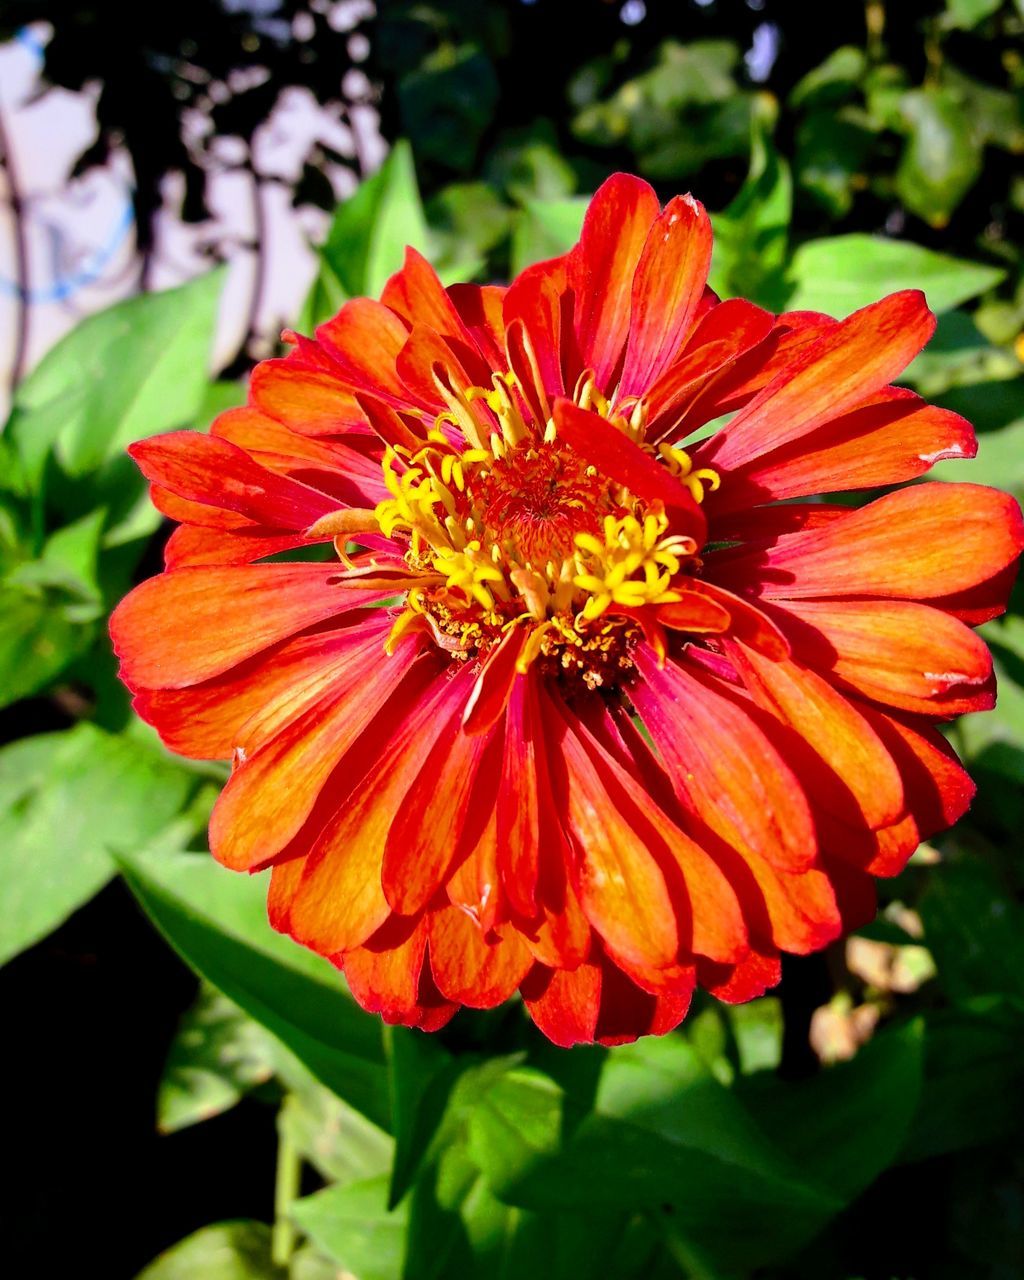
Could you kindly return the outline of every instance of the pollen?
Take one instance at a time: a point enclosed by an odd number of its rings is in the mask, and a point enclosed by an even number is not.
[[[388,496],[372,513],[383,535],[408,542],[406,559],[412,571],[424,574],[424,587],[410,591],[386,644],[390,653],[408,632],[428,625],[439,645],[459,661],[481,657],[514,626],[526,630],[516,666],[523,671],[537,661],[550,673],[593,689],[618,682],[633,667],[628,655],[640,632],[637,610],[677,602],[686,577],[699,569],[698,546],[692,536],[675,531],[662,502],[641,499],[562,443],[553,417],[540,420],[533,409],[548,402],[539,395],[525,396],[514,374],[495,374],[489,387],[455,388],[435,373],[435,382],[447,408],[434,419],[418,447],[389,446],[381,463]],[[611,403],[586,373],[574,389],[573,402],[607,420],[679,479],[697,503],[719,486],[719,476],[708,468],[694,469],[689,455],[678,446],[645,444],[646,416],[642,403]]]

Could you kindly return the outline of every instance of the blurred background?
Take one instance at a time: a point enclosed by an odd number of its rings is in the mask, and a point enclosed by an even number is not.
[[[1019,589],[1009,617],[983,627],[1002,679],[998,711],[949,729],[980,790],[969,816],[882,889],[879,921],[825,956],[790,961],[779,993],[738,1010],[700,1005],[673,1042],[691,1070],[830,1188],[831,1208],[815,1210],[784,1189],[705,1200],[719,1235],[665,1227],[652,1192],[623,1200],[622,1236],[595,1249],[589,1227],[557,1262],[502,1262],[464,1194],[453,1209],[437,1186],[399,1222],[363,1186],[397,1161],[389,1141],[244,1013],[245,999],[174,932],[141,871],[125,887],[110,853],[198,848],[223,772],[171,759],[131,714],[106,642],[106,614],[131,583],[159,569],[163,530],[122,450],[135,437],[209,420],[244,397],[247,369],[276,350],[283,325],[308,331],[351,296],[378,291],[410,242],[425,250],[445,280],[500,281],[575,240],[588,194],[617,168],[646,176],[664,198],[689,189],[714,212],[714,288],[770,307],[847,313],[898,287],[923,287],[940,319],[936,338],[905,378],[921,394],[966,415],[980,433],[977,461],[940,463],[932,477],[1024,488],[1024,0],[650,0],[185,0],[163,5],[75,0],[0,0],[0,421],[0,779],[0,989],[7,1029],[8,1191],[0,1208],[9,1275],[57,1276],[86,1265],[128,1280],[183,1237],[190,1241],[144,1272],[147,1280],[505,1275],[764,1277],[1024,1277],[1024,861],[1024,619]],[[515,1010],[458,1019],[443,1050],[464,1065],[516,1049],[543,1058]],[[690,1185],[658,1144],[679,1139],[646,1114],[643,1130],[673,1213]],[[281,1221],[300,1190],[296,1253],[283,1270]],[[136,897],[207,979],[202,988],[140,913]],[[580,1227],[553,1173],[546,1184],[559,1230]],[[436,1243],[455,1220],[458,1245]]]

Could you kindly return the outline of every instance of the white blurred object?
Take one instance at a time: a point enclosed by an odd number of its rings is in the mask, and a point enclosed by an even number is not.
[[[43,55],[52,30],[45,24],[34,24],[0,47],[0,138],[8,144],[0,161],[0,422],[6,416],[16,363],[23,377],[78,320],[138,291],[143,268],[137,249],[132,201],[133,170],[127,152],[114,150],[108,162],[71,178],[76,160],[97,136],[95,106],[100,88],[94,84],[78,94],[47,86],[42,79]],[[329,215],[314,205],[293,206],[291,187],[301,176],[306,157],[319,144],[353,164],[325,163],[322,168],[338,200],[351,193],[359,178],[378,168],[386,152],[369,84],[359,72],[364,93],[353,103],[349,84],[339,84],[339,101],[327,109],[302,87],[286,87],[253,138],[251,168],[242,139],[205,137],[209,122],[198,113],[186,121],[186,140],[204,160],[208,220],[187,224],[179,216],[185,187],[181,174],[167,175],[155,227],[156,243],[146,274],[149,289],[167,289],[210,269],[218,258],[228,261],[228,273],[211,365],[216,369],[232,358],[251,331],[257,355],[270,351],[281,327],[295,316],[316,272],[313,245],[324,237]],[[354,0],[338,6],[340,20],[354,24],[374,6]],[[10,174],[16,179],[21,218],[14,217]],[[22,277],[27,277],[27,309],[21,306]]]

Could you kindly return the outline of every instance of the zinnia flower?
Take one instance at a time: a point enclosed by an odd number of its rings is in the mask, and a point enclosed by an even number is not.
[[[971,626],[1001,613],[1023,537],[1019,507],[1007,494],[970,484],[923,483],[887,492],[859,508],[807,499],[916,480],[937,460],[974,454],[969,423],[891,384],[927,341],[935,324],[920,292],[899,292],[840,321],[808,311],[774,316],[745,300],[720,301],[706,286],[713,237],[705,210],[687,194],[661,208],[648,184],[617,174],[596,193],[573,251],[525,270],[509,287],[443,286],[414,250],[377,300],[355,299],[289,354],[254,369],[248,406],[221,414],[208,435],[180,431],[132,446],[159,509],[180,524],[166,546],[166,571],[134,590],[113,615],[112,633],[137,710],[176,752],[234,762],[210,825],[213,856],[239,872],[269,869],[271,922],[340,966],[360,1004],[393,1022],[438,1029],[460,1005],[488,1009],[519,989],[537,1026],[556,1043],[618,1042],[671,1029],[683,1018],[697,982],[725,1001],[747,1001],[779,981],[781,952],[810,953],[872,917],[875,877],[897,874],[919,842],[962,815],[974,788],[934,723],[994,705],[991,658]]]

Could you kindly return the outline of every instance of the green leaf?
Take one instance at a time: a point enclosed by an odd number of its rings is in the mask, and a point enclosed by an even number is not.
[[[68,731],[23,739],[0,750],[0,873],[6,885],[4,910],[0,918],[0,963],[47,935],[110,880],[116,870],[109,851],[120,844],[144,845],[160,834],[183,809],[197,789],[197,776],[163,753],[122,735],[110,735],[85,722]]]
[[[50,450],[67,476],[81,477],[95,470],[134,440],[192,422],[200,411],[207,390],[209,353],[224,272],[218,270],[167,292],[132,297],[86,319],[51,350],[18,389],[6,433],[31,475],[38,478]]]
[[[1024,999],[1024,911],[1014,900],[1011,890],[996,869],[977,856],[963,855],[957,860],[944,862],[933,869],[918,905],[924,928],[924,941],[936,961],[939,982],[954,1002],[980,995],[1003,994]]]
[[[381,1127],[388,1127],[389,1107],[380,1021],[362,1012],[352,999],[339,973],[326,961],[272,930],[266,918],[264,880],[227,871],[206,855],[131,853],[118,855],[126,879],[151,919],[187,963],[281,1040],[320,1081]]]
[[[693,1048],[677,1036],[619,1048],[602,1060],[592,1106],[536,1071],[513,1070],[492,1086],[470,1117],[470,1150],[497,1196],[511,1204],[540,1211],[657,1210],[687,1246],[724,1269],[753,1265],[787,1253],[818,1230],[844,1203],[832,1190],[811,1185],[780,1149],[771,1145],[731,1091],[719,1084]],[[744,1232],[736,1233],[729,1224],[744,1221]],[[723,1202],[731,1206],[726,1218],[720,1213]]]
[[[832,107],[853,95],[860,86],[867,67],[867,59],[864,51],[855,46],[841,46],[835,50],[817,67],[803,76],[790,93],[789,104],[796,108],[809,108]]]
[[[383,1176],[342,1186],[333,1186],[297,1201],[291,1206],[291,1216],[318,1248],[359,1280],[402,1280],[408,1207],[406,1202],[390,1212],[387,1207],[388,1195],[388,1179]]]
[[[786,305],[792,310],[815,310],[842,317],[888,293],[907,288],[923,289],[933,311],[945,312],[997,285],[1006,274],[1000,269],[950,257],[912,243],[857,233],[807,242],[796,250],[788,272],[795,288]]]
[[[777,309],[784,303],[786,291],[781,279],[787,253],[789,227],[792,214],[792,185],[788,166],[775,150],[769,136],[773,117],[771,109],[758,109],[753,120],[750,170],[740,192],[723,212],[712,217],[715,236],[714,253],[709,283],[720,295],[745,297]]]
[[[906,207],[936,228],[946,226],[951,215],[980,175],[982,167],[981,145],[975,134],[970,114],[964,111],[956,95],[947,89],[927,88],[906,92],[900,103],[900,116],[907,139],[896,175],[896,191]]]
[[[529,201],[517,216],[513,233],[510,265],[512,274],[516,275],[532,263],[548,259],[565,253],[572,247],[579,237],[588,202],[586,196],[552,201]]]
[[[1000,430],[980,433],[978,437],[978,451],[975,459],[946,461],[938,463],[929,473],[928,478],[959,482],[967,482],[998,487],[1011,493],[1024,504],[1024,416]]]
[[[807,193],[835,219],[845,217],[852,209],[856,192],[866,185],[865,169],[875,143],[875,135],[858,119],[844,118],[844,114],[821,110],[813,112],[798,125],[794,163],[796,180],[800,188]]]
[[[381,169],[361,184],[354,194],[337,208],[321,255],[344,297],[378,296],[390,276],[402,266],[405,248],[410,245],[427,254],[429,235],[416,180],[412,149],[405,140],[396,143]],[[340,295],[336,291],[330,294],[330,315],[335,312]]]
[[[797,1083],[787,1083],[764,1076],[750,1077],[740,1089],[759,1125],[788,1153],[805,1174],[849,1202],[896,1159],[904,1143],[920,1096],[923,1065],[923,1025],[915,1022],[880,1033],[849,1062],[826,1068],[813,1078]]]
[[[0,582],[0,616],[4,620],[0,630],[0,706],[5,706],[32,695],[47,687],[92,640],[93,632],[74,618],[73,607],[77,602],[63,591],[38,582],[22,586]]]
[[[284,1270],[273,1265],[270,1254],[271,1231],[264,1223],[239,1219],[204,1227],[164,1252],[138,1275],[137,1280],[287,1280]]]
[[[195,1003],[183,1016],[167,1057],[157,1094],[158,1129],[163,1133],[174,1132],[222,1113],[236,1104],[249,1090],[271,1078],[274,1073],[272,1040],[265,1030],[246,1016],[236,1005],[212,987],[203,985]]]
[[[973,1001],[958,1009],[931,1012],[926,1023],[924,1075],[921,1100],[904,1141],[901,1161],[914,1161],[1005,1140],[1009,1135],[1021,1132],[1024,1122],[1024,1016],[1021,1009],[999,1000]]]
[[[1000,8],[1003,0],[946,0],[946,18],[948,25],[968,30],[976,26],[993,14]]]
[[[500,100],[500,88],[493,62],[479,47],[471,43],[455,45],[447,41],[426,57],[415,70],[398,79],[397,92],[404,128],[418,156],[451,171],[466,173],[472,168],[479,144]]]
[[[273,1057],[276,1073],[289,1092],[278,1119],[279,1126],[286,1130],[294,1146],[325,1180],[345,1184],[387,1174],[393,1163],[395,1144],[390,1136],[328,1089],[322,1086],[277,1039],[273,1037],[274,1051]]]

